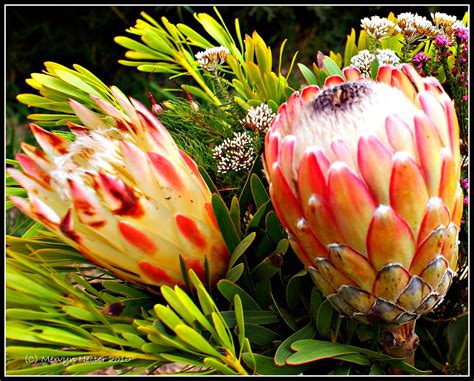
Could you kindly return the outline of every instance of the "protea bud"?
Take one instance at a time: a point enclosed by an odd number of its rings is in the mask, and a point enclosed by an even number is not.
[[[457,260],[457,240],[464,199],[459,183],[460,171],[459,129],[453,103],[435,78],[420,78],[412,66],[404,64],[398,67],[380,66],[376,80],[361,78],[357,69],[351,66],[343,71],[346,79],[336,76],[328,77],[323,90],[311,85],[293,94],[281,107],[266,137],[265,158],[271,196],[276,212],[287,231],[294,251],[309,269],[315,283],[336,309],[361,321],[404,324],[433,309],[444,297],[455,273]]]
[[[183,284],[180,255],[186,268],[191,268],[204,279],[206,258],[210,279],[214,282],[224,274],[227,268],[229,254],[217,226],[211,203],[211,193],[200,174],[196,164],[189,156],[178,148],[169,133],[153,115],[138,101],[125,98],[117,89],[111,88],[124,113],[102,99],[93,97],[97,104],[113,121],[114,127],[110,128],[92,112],[73,100],[68,101],[74,111],[87,128],[70,123],[69,127],[75,135],[75,140],[71,142],[31,124],[31,130],[43,151],[22,142],[22,148],[26,155],[18,154],[17,158],[24,171],[10,169],[11,176],[28,192],[29,200],[16,197],[10,198],[21,211],[53,231],[91,260],[125,280],[144,285]]]

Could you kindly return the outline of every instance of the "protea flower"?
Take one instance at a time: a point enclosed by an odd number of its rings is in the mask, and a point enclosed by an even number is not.
[[[288,101],[279,108],[278,114],[266,136],[265,147],[266,168],[272,201],[279,219],[287,230],[292,247],[302,261],[309,269],[315,283],[336,309],[363,322],[399,325],[410,322],[433,309],[444,297],[455,273],[457,260],[457,240],[464,199],[459,183],[460,171],[459,129],[453,103],[435,78],[421,78],[411,66],[403,64],[398,67],[381,66],[375,81],[360,77],[360,72],[355,67],[348,67],[343,72],[346,78],[330,76],[322,90],[313,85],[291,95]]]
[[[10,198],[21,211],[53,231],[95,263],[113,272],[122,279],[141,284],[153,286],[183,284],[180,255],[187,268],[191,268],[203,279],[205,274],[205,259],[207,259],[210,278],[214,282],[226,272],[229,255],[217,225],[211,203],[211,192],[203,180],[194,161],[177,147],[169,133],[153,115],[138,101],[124,97],[116,88],[111,90],[125,113],[99,98],[93,97],[97,104],[113,121],[114,127],[110,128],[88,109],[73,100],[68,101],[74,111],[87,128],[69,122],[69,127],[75,135],[75,141],[71,142],[31,124],[31,129],[42,150],[23,143],[22,148],[26,154],[16,155],[24,171],[10,169],[11,176],[28,192],[29,200],[16,197]]]

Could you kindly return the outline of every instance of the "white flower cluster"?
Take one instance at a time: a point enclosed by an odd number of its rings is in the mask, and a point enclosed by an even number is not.
[[[248,132],[233,132],[234,137],[231,139],[225,139],[224,142],[214,148],[213,154],[214,159],[218,160],[217,167],[217,172],[224,174],[230,171],[234,171],[236,172],[249,170],[251,168],[255,155],[253,145],[253,138]]]
[[[239,122],[244,126],[250,128],[256,132],[260,133],[264,133],[267,131],[276,115],[270,108],[267,104],[262,104],[256,107],[250,107],[245,118]]]
[[[376,59],[379,65],[392,65],[396,66],[401,62],[395,51],[388,49],[377,49],[377,54],[375,55],[367,50],[362,50],[356,55],[352,57],[350,61],[352,65],[356,67],[361,71],[361,75],[369,77],[371,72],[371,64]]]
[[[224,63],[226,59],[229,54],[229,50],[225,47],[219,46],[221,47],[216,47],[199,52],[195,56],[195,57],[202,68],[209,71],[215,71],[218,67]]]
[[[377,40],[390,36],[394,30],[395,24],[391,21],[386,18],[382,18],[378,16],[373,16],[369,18],[367,17],[361,19],[361,27],[371,36]]]
[[[457,20],[456,16],[450,16],[445,13],[438,12],[434,13],[430,13],[434,24],[438,27],[438,31],[443,33],[446,36],[451,39],[453,38],[454,31],[458,29],[462,29],[466,28],[462,21]]]
[[[424,37],[432,37],[436,36],[437,32],[436,28],[426,17],[411,13],[412,12],[405,12],[397,15],[397,22],[396,31],[401,33],[406,39],[413,40]]]
[[[353,56],[350,61],[352,65],[356,67],[360,70],[362,75],[366,76],[370,76],[371,68],[371,64],[374,60],[376,58],[375,55],[368,51],[369,50],[364,49],[364,50],[359,51],[357,55]]]
[[[377,49],[377,52],[376,57],[378,61],[379,65],[393,65],[395,66],[399,64],[400,60],[395,51],[394,51],[390,49]]]

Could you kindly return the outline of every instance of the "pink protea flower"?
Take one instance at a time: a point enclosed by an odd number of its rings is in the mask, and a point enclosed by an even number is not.
[[[72,99],[68,103],[87,128],[70,123],[69,127],[76,136],[75,141],[71,142],[31,124],[31,129],[42,150],[22,142],[23,154],[16,155],[24,171],[9,169],[10,174],[28,192],[29,200],[16,197],[10,198],[21,211],[53,231],[95,263],[111,271],[121,278],[135,283],[154,286],[184,284],[180,264],[180,255],[187,268],[192,268],[203,279],[205,274],[205,258],[208,262],[210,278],[214,282],[224,275],[230,257],[217,226],[211,203],[211,193],[201,176],[194,161],[177,147],[170,134],[152,114],[138,101],[124,97],[115,87],[111,91],[125,112],[119,110],[104,100],[91,96],[97,104],[114,122],[114,128],[107,127],[94,113]]]
[[[412,66],[404,63],[398,67],[380,66],[376,80],[361,79],[355,67],[343,69],[344,77],[332,76],[327,79],[324,88],[309,86],[291,95],[287,102],[280,106],[276,117],[266,136],[265,147],[266,172],[270,185],[270,194],[277,215],[288,232],[290,243],[300,259],[308,268],[317,286],[338,310],[361,321],[404,324],[433,309],[445,296],[456,269],[458,251],[457,240],[463,205],[463,194],[459,183],[460,171],[459,128],[453,103],[435,78],[421,78]]]

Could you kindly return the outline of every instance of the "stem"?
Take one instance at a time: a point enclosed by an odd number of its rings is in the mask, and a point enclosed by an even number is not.
[[[415,332],[416,319],[412,321],[394,328],[386,326],[382,329],[380,338],[383,343],[386,353],[391,356],[405,359],[405,362],[413,366],[414,366],[414,360],[415,352],[419,344],[419,339]],[[391,370],[393,374],[401,374],[400,370],[396,368],[392,368]]]

